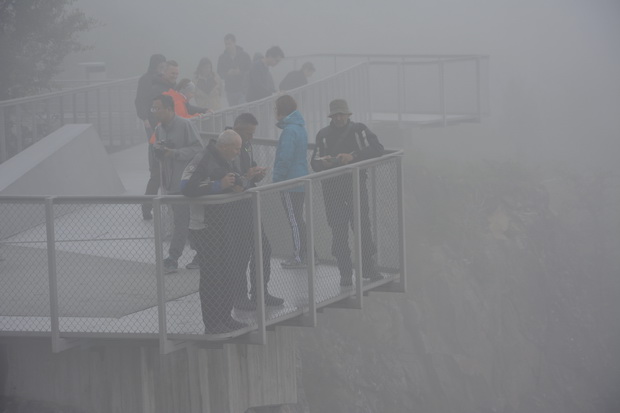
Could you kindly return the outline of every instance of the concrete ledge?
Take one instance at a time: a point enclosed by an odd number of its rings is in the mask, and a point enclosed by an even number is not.
[[[93,126],[84,124],[66,125],[0,165],[0,195],[32,195],[41,196],[74,195],[78,196],[101,195],[117,195],[125,192],[123,185],[107,154]]]

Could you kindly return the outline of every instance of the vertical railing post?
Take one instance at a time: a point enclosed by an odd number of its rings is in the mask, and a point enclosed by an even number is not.
[[[6,136],[7,136],[6,132],[8,128],[7,127],[6,116],[5,114],[7,109],[4,107],[0,107],[0,163],[8,159],[6,140]]]
[[[482,113],[481,104],[481,75],[480,70],[481,72],[480,63],[480,57],[477,56],[475,59],[476,69],[476,93],[477,115],[477,119],[479,123],[481,120],[481,111]]]
[[[64,126],[65,122],[64,116],[64,112],[63,95],[59,95],[59,109],[60,123],[60,127]]]
[[[446,110],[445,93],[444,65],[444,62],[441,58],[438,66],[439,70],[440,94],[440,105],[442,116],[442,123],[444,127],[447,126]]]
[[[78,123],[77,118],[77,93],[72,93],[71,98],[72,96],[72,108],[73,120],[73,124],[77,124]]]
[[[47,252],[49,290],[50,312],[50,322],[52,346],[52,350],[55,354],[75,346],[79,341],[75,340],[64,339],[60,337],[60,316],[58,292],[58,285],[55,244],[54,209],[54,197],[47,197],[45,201],[46,242]]]
[[[97,129],[99,137],[99,139],[103,139],[101,125],[101,107],[100,94],[100,90],[99,86],[96,90],[96,101],[97,121]]]
[[[165,290],[165,283],[163,267],[163,252],[162,241],[163,237],[162,230],[161,197],[153,198],[154,231],[155,263],[157,286],[157,295],[159,334],[159,340],[160,354],[168,354],[169,348],[167,337],[166,303]]]
[[[313,200],[313,181],[309,179],[304,181],[305,199],[305,210],[306,234],[306,243],[307,247],[306,254],[306,260],[308,264],[308,296],[310,324],[312,326],[317,326],[317,312],[315,290],[316,267],[315,262],[314,229]]]
[[[398,123],[399,129],[402,129],[402,114],[403,90],[403,86],[401,82],[403,76],[402,72],[403,68],[402,62],[397,62],[397,91],[398,113],[397,112],[398,119]]]
[[[254,244],[253,255],[255,263],[255,286],[257,297],[255,297],[257,305],[256,315],[257,325],[258,343],[262,344],[266,344],[267,339],[266,330],[265,288],[264,284],[263,261],[263,257],[261,213],[261,195],[259,191],[252,192],[253,216],[253,222]]]
[[[84,94],[84,107],[85,119],[85,123],[90,123],[89,104],[89,96],[88,91],[85,91]]]
[[[400,274],[401,275],[398,292],[406,292],[406,281],[407,277],[406,264],[406,236],[405,229],[406,225],[405,220],[403,196],[404,192],[403,171],[402,156],[396,156],[397,174],[397,185],[396,189],[397,195],[397,205],[399,236],[399,252]]]
[[[351,168],[352,178],[353,223],[354,240],[353,245],[355,259],[354,263],[356,284],[355,285],[356,297],[354,301],[355,305],[355,308],[362,308],[363,294],[363,277],[362,254],[361,215],[361,203],[360,172],[360,168],[356,167]]]
[[[23,130],[22,125],[23,119],[22,112],[22,108],[21,103],[15,106],[16,114],[15,112],[16,123],[15,127],[16,131],[16,152],[18,153],[23,150]]]

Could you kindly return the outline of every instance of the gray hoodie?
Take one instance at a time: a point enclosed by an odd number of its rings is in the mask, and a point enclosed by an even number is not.
[[[159,124],[155,131],[157,141],[162,143],[168,148],[173,150],[173,156],[164,157],[162,165],[162,188],[169,194],[176,194],[180,193],[180,183],[183,171],[187,165],[202,149],[202,145],[199,134],[192,122],[189,120],[175,115],[173,119],[165,125]]]

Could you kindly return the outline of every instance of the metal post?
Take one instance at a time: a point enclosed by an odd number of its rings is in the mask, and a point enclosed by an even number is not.
[[[354,234],[354,239],[353,246],[355,259],[354,263],[356,284],[355,288],[356,292],[356,297],[354,301],[356,308],[362,308],[363,294],[363,279],[362,256],[361,216],[360,187],[360,168],[355,167],[351,169],[352,177],[353,224]]]
[[[103,138],[102,134],[101,125],[101,111],[100,92],[100,88],[96,88],[96,100],[97,120],[97,129],[99,137],[99,140]],[[111,141],[110,144],[111,146]]]
[[[122,110],[121,88],[119,86],[118,91],[119,89],[118,96],[118,107],[119,111],[120,133],[120,144],[124,146],[126,144],[126,140],[124,124],[124,118]]]
[[[85,119],[85,123],[90,123],[89,108],[89,102],[88,91],[85,91],[84,94],[84,103]]]
[[[402,112],[403,92],[403,88],[401,83],[402,73],[402,64],[400,61],[397,65],[397,91],[398,113],[398,123],[399,129],[402,129]]]
[[[406,236],[405,229],[406,225],[405,220],[403,196],[404,190],[402,156],[396,156],[397,168],[397,199],[399,238],[399,252],[400,272],[401,276],[400,281],[400,292],[406,292],[406,287],[407,272],[406,269]]]
[[[477,119],[479,123],[481,120],[481,83],[480,62],[480,58],[476,57],[475,61],[476,65],[476,86],[477,108]]]
[[[378,228],[377,207],[377,185],[376,170],[377,166],[373,166],[370,171],[370,188],[372,203],[372,225],[371,232],[373,233],[375,242],[377,249],[376,259],[377,263],[380,261],[380,253]]]
[[[77,97],[77,93],[72,93],[72,104],[73,120],[73,124],[77,124],[77,101],[76,103]]]
[[[60,122],[60,126],[63,127],[65,122],[64,115],[63,96],[61,94],[59,97],[59,104]]]
[[[46,133],[49,134],[52,132],[53,125],[52,120],[50,108],[50,99],[46,99],[45,101],[46,117],[46,126],[47,128]],[[45,135],[41,137],[42,139]]]
[[[23,137],[22,122],[23,121],[22,116],[22,112],[21,105],[19,104],[15,106],[16,110],[16,145],[17,153],[21,152],[23,148],[23,140],[22,142]]]
[[[167,330],[165,288],[165,281],[163,271],[162,225],[161,204],[161,197],[153,198],[154,232],[155,254],[156,271],[157,289],[158,315],[159,327],[159,340],[160,354],[168,354],[168,350]]]
[[[260,191],[252,192],[253,210],[253,215],[254,249],[253,253],[255,262],[256,277],[255,277],[257,297],[255,297],[257,305],[257,310],[256,314],[258,331],[258,344],[266,344],[267,339],[266,330],[265,290],[264,285],[263,260],[262,243],[261,207],[260,200]]]
[[[305,180],[304,184],[305,196],[305,214],[307,246],[306,256],[306,260],[308,264],[308,293],[309,311],[310,323],[313,327],[317,325],[317,312],[315,292],[315,287],[316,269],[314,255],[315,248],[314,243],[313,202],[313,180]]]
[[[108,138],[111,146],[113,143],[113,127],[112,104],[111,89],[109,86],[107,89],[107,99],[108,121]],[[147,140],[148,142],[148,137]]]
[[[6,142],[6,119],[5,115],[6,109],[4,108],[0,108],[0,163],[4,162],[8,158]]]
[[[444,62],[440,59],[439,66],[439,70],[440,92],[440,104],[442,115],[442,122],[444,127],[447,126],[446,112],[445,95],[444,72]]]
[[[54,210],[53,197],[45,198],[46,237],[47,241],[47,253],[49,285],[50,313],[50,320],[52,347],[52,352],[57,353],[75,346],[80,341],[74,340],[64,339],[60,337],[60,317],[58,293],[57,267],[56,262],[54,223]]]

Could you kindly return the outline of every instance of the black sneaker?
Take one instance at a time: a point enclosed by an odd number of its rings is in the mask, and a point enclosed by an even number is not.
[[[169,257],[163,260],[163,264],[164,274],[168,274],[175,273],[178,271],[178,265],[177,261]]]
[[[205,334],[219,334],[226,333],[242,329],[248,326],[248,324],[238,321],[231,317],[223,321],[217,323],[212,326],[205,325]]]
[[[265,293],[265,305],[270,306],[280,306],[286,301],[282,298],[274,296],[268,293]]]
[[[302,269],[307,267],[306,263],[304,262],[299,261],[294,258],[292,258],[282,262],[281,263],[282,268],[287,269]]]

